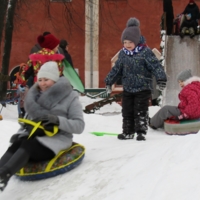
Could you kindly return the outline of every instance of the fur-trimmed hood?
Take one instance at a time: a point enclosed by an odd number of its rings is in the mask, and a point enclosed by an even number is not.
[[[194,76],[190,78],[185,81],[184,84],[185,86],[193,82],[200,82],[200,77]]]
[[[46,91],[41,93],[39,89],[38,83],[36,83],[31,87],[26,96],[24,106],[27,113],[30,118],[33,119],[40,117],[42,116],[40,115],[53,114],[58,114],[56,113],[51,113],[52,108],[56,106],[60,101],[68,96],[72,91],[73,90],[71,84],[70,86],[70,82],[64,77],[61,77],[57,82]]]

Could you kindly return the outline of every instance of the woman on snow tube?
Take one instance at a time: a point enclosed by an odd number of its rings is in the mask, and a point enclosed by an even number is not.
[[[26,123],[22,124],[20,129],[18,131],[14,141],[1,158],[0,163],[0,190],[4,190],[11,176],[13,175],[26,165],[30,161],[39,162],[53,159],[60,151],[67,149],[72,146],[72,133],[82,133],[85,125],[83,118],[82,106],[80,104],[78,95],[72,88],[68,80],[64,77],[59,77],[59,72],[57,62],[50,61],[42,65],[37,75],[37,81],[28,92],[25,101],[24,106],[26,113],[25,118],[37,123],[34,126]]]

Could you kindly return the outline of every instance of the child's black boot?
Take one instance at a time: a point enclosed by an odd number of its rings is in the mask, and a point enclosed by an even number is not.
[[[145,141],[147,139],[143,136],[147,134],[144,132],[139,132],[138,131],[136,140],[141,141]]]
[[[118,139],[122,140],[133,139],[134,137],[134,133],[123,133],[118,135]]]
[[[193,33],[191,35],[190,33],[190,38],[192,38],[196,35]]]
[[[122,129],[123,127],[123,133],[118,135],[118,139],[122,140],[133,139],[134,137],[134,132],[135,134],[134,127],[134,121],[133,123],[131,119],[123,119],[123,124]]]
[[[183,40],[184,36],[184,33],[180,33],[180,36]]]
[[[30,156],[28,152],[26,152],[26,150],[22,148],[19,148],[6,163],[3,167],[0,168],[0,189],[2,192],[5,188],[11,176],[20,170],[28,161]]]
[[[3,191],[7,185],[8,182],[11,176],[11,174],[7,168],[6,167],[2,167],[1,169],[0,167],[0,190]]]

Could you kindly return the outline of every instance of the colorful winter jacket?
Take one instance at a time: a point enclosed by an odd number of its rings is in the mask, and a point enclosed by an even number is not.
[[[186,114],[190,119],[200,118],[200,78],[195,76],[190,78],[184,82],[185,85],[179,94],[179,98],[180,102],[178,106],[182,114]]]
[[[147,90],[151,90],[153,89],[152,84],[152,79],[153,81],[152,75],[154,75],[156,79],[157,83],[159,81],[158,80],[166,82],[167,80],[166,73],[165,75],[164,69],[152,51],[149,47],[145,46],[145,41],[143,37],[144,36],[142,36],[138,45],[144,45],[144,48],[136,54],[132,55],[127,55],[122,49],[119,54],[118,59],[115,63],[114,67],[111,70],[107,76],[105,80],[106,85],[110,85],[114,84],[120,77],[122,80],[123,90],[129,92],[133,93],[142,91]]]
[[[62,75],[63,69],[62,61],[64,58],[65,57],[61,54],[57,54],[53,51],[49,49],[43,48],[43,49],[36,53],[29,55],[29,59],[27,63],[23,68],[21,75],[21,77],[24,82],[31,76],[35,77],[34,78],[34,84],[37,80],[37,74],[41,66],[46,62],[50,61],[54,61],[58,63],[59,71],[60,71],[60,75]]]
[[[24,81],[21,76],[22,71],[26,64],[27,63],[21,63],[19,66],[19,71],[15,74],[13,75],[16,77],[13,83],[14,83],[16,89],[17,87],[18,89],[18,85],[22,84]]]

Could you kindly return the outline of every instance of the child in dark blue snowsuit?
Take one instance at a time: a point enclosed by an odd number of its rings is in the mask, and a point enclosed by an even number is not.
[[[107,92],[110,93],[111,91],[111,87],[120,77],[122,80],[123,90],[122,107],[122,111],[123,123],[122,127],[123,133],[118,135],[118,139],[133,139],[136,131],[137,134],[137,140],[145,140],[144,134],[146,134],[148,127],[148,113],[149,99],[151,98],[152,82],[152,75],[154,75],[156,79],[158,85],[161,90],[165,88],[167,79],[166,75],[162,66],[149,47],[145,43],[144,37],[141,35],[139,27],[140,23],[138,19],[134,18],[130,18],[127,23],[127,26],[123,32],[121,38],[124,48],[120,52],[117,60],[114,66],[111,70],[107,76],[105,80]]]

